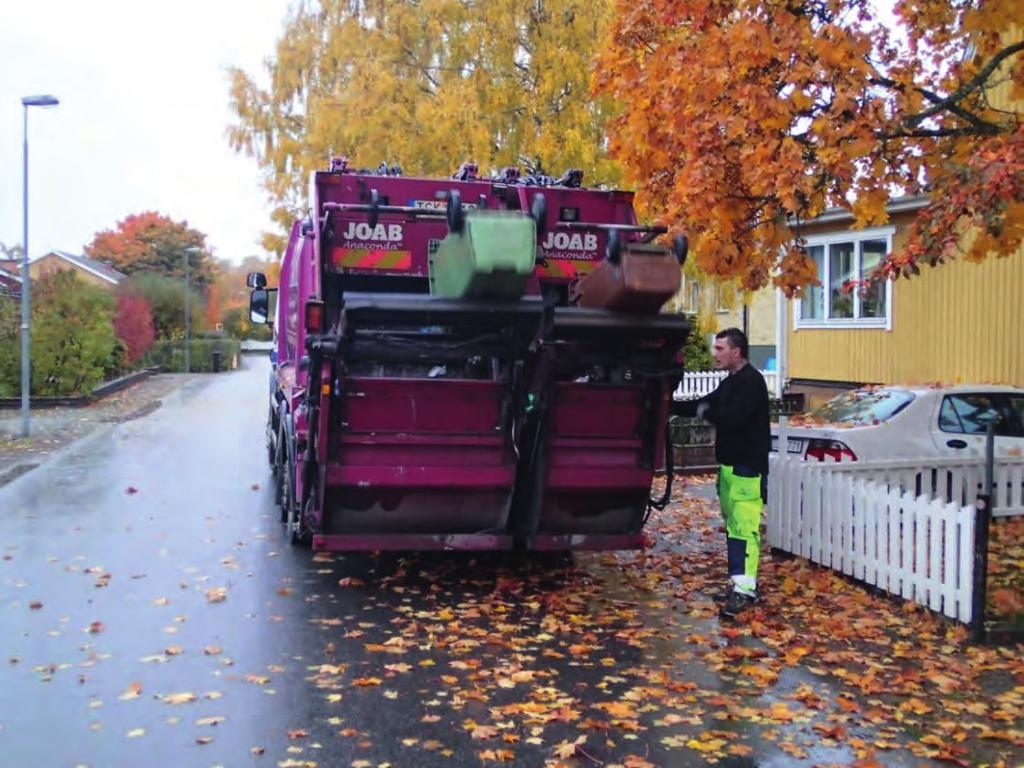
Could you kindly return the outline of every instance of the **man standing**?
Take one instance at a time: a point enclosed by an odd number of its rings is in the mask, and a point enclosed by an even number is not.
[[[738,328],[727,328],[716,335],[713,347],[715,368],[729,372],[717,389],[705,397],[682,404],[682,415],[703,417],[716,426],[716,460],[719,465],[718,492],[727,535],[728,571],[733,588],[721,608],[722,616],[735,617],[758,600],[756,580],[759,560],[761,515],[766,496],[770,436],[768,391],[763,377],[748,361],[748,339]]]

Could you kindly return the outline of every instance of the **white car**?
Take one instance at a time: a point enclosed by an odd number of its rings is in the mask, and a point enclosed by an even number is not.
[[[989,422],[996,419],[995,456],[1020,456],[1024,451],[1024,389],[1005,386],[982,385],[930,386],[888,386],[852,390],[836,397],[805,415],[797,416],[790,420],[786,450],[807,460],[843,462],[884,458],[909,460],[984,456],[986,428]],[[772,451],[778,451],[778,425],[772,425]]]

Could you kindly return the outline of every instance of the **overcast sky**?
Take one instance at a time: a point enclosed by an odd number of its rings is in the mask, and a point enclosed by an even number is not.
[[[22,241],[22,96],[49,93],[62,101],[58,107],[29,109],[29,247],[33,258],[55,248],[79,254],[97,231],[114,227],[117,221],[132,213],[155,209],[204,232],[217,257],[235,260],[261,252],[258,234],[271,226],[255,160],[231,151],[224,134],[232,119],[228,104],[226,68],[233,65],[262,75],[262,60],[271,55],[288,11],[289,0],[92,0],[0,0],[0,241],[9,246]]]

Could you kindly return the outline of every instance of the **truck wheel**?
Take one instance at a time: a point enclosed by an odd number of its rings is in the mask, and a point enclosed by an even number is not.
[[[279,420],[281,424],[278,430],[278,449],[275,453],[275,462],[276,470],[274,474],[276,480],[274,500],[281,508],[281,522],[288,522],[288,512],[295,498],[295,463],[290,451],[287,428],[288,421],[287,417]]]
[[[274,424],[273,411],[271,408],[268,413],[268,419],[266,431],[266,442],[268,461],[272,469],[272,473],[276,478],[277,472],[276,451],[273,436],[275,433]]]
[[[688,253],[688,239],[686,235],[680,234],[675,237],[673,244],[673,253],[681,266],[685,263]]]
[[[606,247],[606,260],[612,264],[618,265],[621,259],[622,245],[618,230],[612,229],[609,234]]]
[[[530,207],[530,215],[535,221],[537,237],[539,241],[546,229],[547,221],[547,201],[544,193],[538,193],[533,197]]]
[[[296,518],[289,523],[289,540],[292,545],[299,546],[307,546],[311,541],[311,537],[309,529],[305,526],[305,510],[300,511],[300,504],[295,504],[292,508]],[[311,495],[305,506],[307,508],[312,507],[315,498]]]
[[[464,226],[464,218],[461,201],[461,196],[458,190],[450,190],[446,208],[446,219],[449,231],[453,233],[462,233]]]

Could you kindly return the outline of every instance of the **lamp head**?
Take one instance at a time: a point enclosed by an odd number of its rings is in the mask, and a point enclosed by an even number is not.
[[[42,95],[26,96],[21,99],[23,106],[27,107],[31,106],[46,107],[55,106],[59,104],[59,100],[55,96],[44,94]]]

